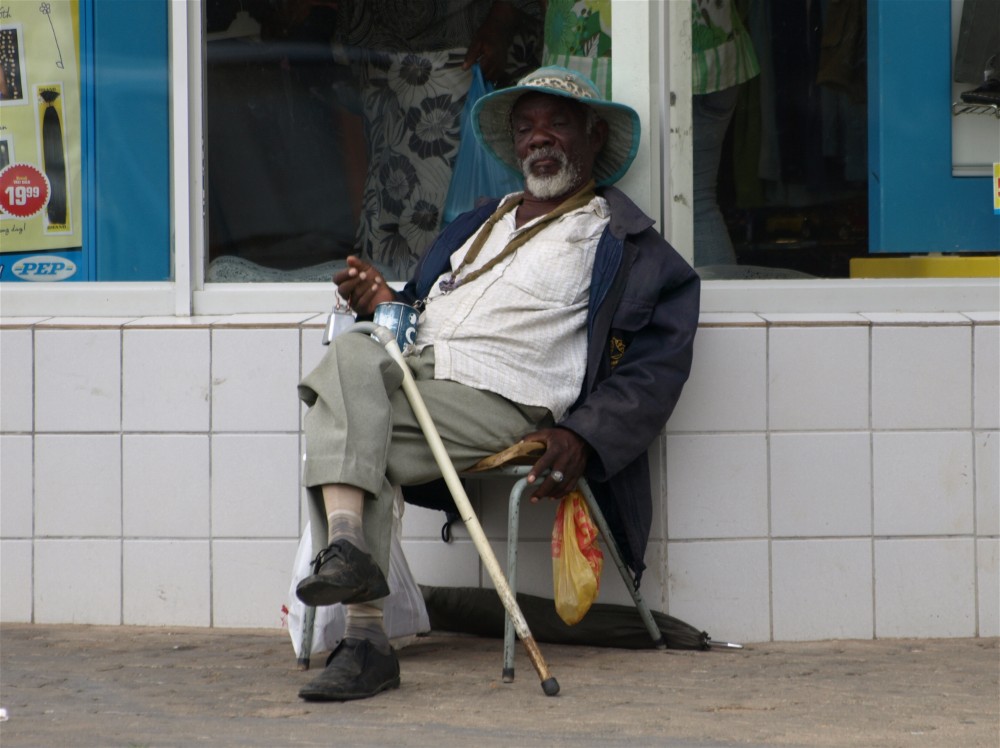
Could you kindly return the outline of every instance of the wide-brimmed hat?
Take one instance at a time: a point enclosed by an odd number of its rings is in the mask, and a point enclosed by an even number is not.
[[[474,106],[472,112],[472,123],[476,139],[491,155],[515,173],[522,176],[514,150],[510,116],[516,101],[523,95],[529,93],[542,93],[569,98],[592,108],[608,125],[608,140],[597,156],[593,168],[593,177],[598,185],[609,185],[618,181],[626,172],[634,159],[638,149],[641,129],[638,115],[631,107],[604,99],[594,83],[581,74],[561,66],[548,66],[537,69],[521,79],[516,86],[495,91],[481,98]]]

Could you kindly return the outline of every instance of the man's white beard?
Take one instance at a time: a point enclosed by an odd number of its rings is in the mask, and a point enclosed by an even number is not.
[[[553,147],[547,147],[533,153],[519,163],[525,178],[525,185],[528,192],[535,197],[541,199],[551,199],[568,193],[577,183],[579,179],[579,169],[576,164],[571,163],[565,153]],[[530,167],[536,160],[543,159],[556,159],[560,165],[558,172],[552,175],[540,176],[533,174]]]

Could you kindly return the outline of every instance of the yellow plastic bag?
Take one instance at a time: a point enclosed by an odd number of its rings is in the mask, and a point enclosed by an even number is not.
[[[552,551],[555,607],[560,618],[569,625],[574,625],[582,619],[598,595],[604,555],[597,545],[598,529],[594,524],[583,496],[579,491],[574,491],[563,498],[557,510],[553,528],[551,545]]]

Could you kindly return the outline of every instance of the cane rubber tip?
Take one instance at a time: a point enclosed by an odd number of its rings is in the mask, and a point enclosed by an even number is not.
[[[554,677],[550,677],[542,682],[542,689],[547,696],[554,696],[558,694],[560,689],[558,682]]]

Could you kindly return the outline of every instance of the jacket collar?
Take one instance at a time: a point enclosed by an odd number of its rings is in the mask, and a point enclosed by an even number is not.
[[[597,193],[608,202],[611,212],[611,219],[609,226],[611,233],[621,241],[628,235],[635,235],[653,226],[656,222],[644,213],[618,188],[611,186],[598,188]]]

